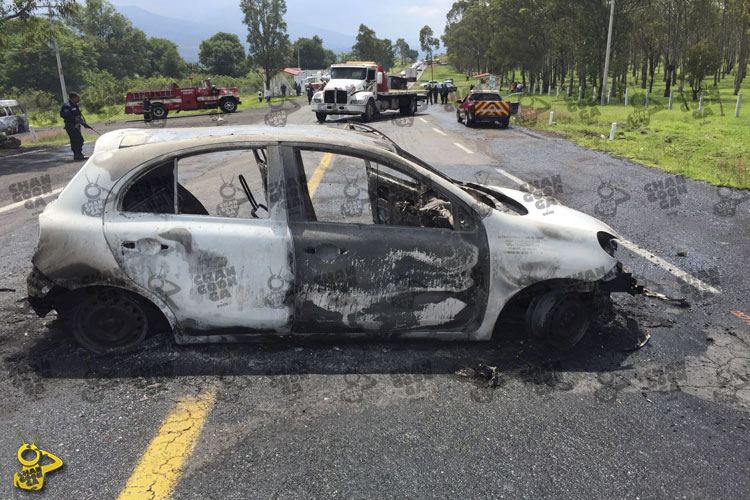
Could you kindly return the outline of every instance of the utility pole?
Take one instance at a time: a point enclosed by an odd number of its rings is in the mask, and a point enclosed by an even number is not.
[[[601,100],[600,105],[606,105],[607,84],[609,67],[611,47],[611,43],[613,27],[613,20],[615,4],[615,0],[610,0],[611,5],[609,23],[607,43],[605,60],[605,64],[603,76]]]
[[[52,33],[52,41],[53,47],[55,51],[57,63],[60,82],[62,94],[62,99],[63,103],[67,102],[68,98],[60,55],[59,48],[54,32],[54,27],[52,15],[51,5],[47,4],[48,12]]]
[[[300,48],[298,45],[298,67],[301,71],[300,54]]]

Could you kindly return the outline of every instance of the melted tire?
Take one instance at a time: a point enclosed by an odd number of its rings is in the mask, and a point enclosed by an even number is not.
[[[526,331],[532,337],[540,340],[551,347],[559,349],[568,349],[573,347],[585,336],[591,321],[591,305],[585,301],[580,293],[553,290],[533,298],[527,309],[525,319]]]

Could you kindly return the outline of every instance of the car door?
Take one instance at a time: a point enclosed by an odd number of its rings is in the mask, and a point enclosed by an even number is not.
[[[261,332],[284,332],[289,330],[293,311],[290,295],[292,283],[292,245],[281,204],[267,201],[265,175],[273,176],[279,171],[277,147],[253,145],[239,148],[192,150],[138,169],[114,186],[104,214],[104,230],[109,245],[121,269],[142,290],[170,309],[178,323],[178,333],[183,340]]]
[[[457,332],[473,330],[479,326],[485,310],[489,276],[487,240],[482,224],[468,207],[425,180],[408,173],[406,163],[387,165],[382,159],[364,156],[354,151],[284,146],[281,151],[287,185],[299,200],[288,208],[295,262],[295,315],[293,331],[301,333],[370,332],[381,334],[421,331]]]

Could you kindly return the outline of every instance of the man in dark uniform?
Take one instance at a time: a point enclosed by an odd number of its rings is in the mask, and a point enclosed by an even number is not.
[[[309,84],[307,85],[307,89],[306,91],[308,100],[308,104],[311,104],[312,99],[314,94],[314,90],[311,84]]]
[[[80,98],[79,94],[72,91],[69,95],[69,102],[65,103],[62,107],[60,114],[64,121],[64,126],[70,140],[71,149],[74,154],[74,161],[81,161],[87,159],[82,153],[82,148],[84,141],[80,129],[83,122],[82,114],[78,105]]]

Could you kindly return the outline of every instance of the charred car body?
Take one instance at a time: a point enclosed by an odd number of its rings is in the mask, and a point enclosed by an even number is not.
[[[28,119],[21,105],[15,100],[0,100],[0,132],[4,132],[9,135],[14,134],[28,132],[29,130],[29,126]]]
[[[234,341],[260,334],[343,334],[489,340],[502,310],[518,306],[525,314],[529,333],[560,346],[572,346],[586,333],[593,307],[614,292],[637,292],[635,282],[614,258],[616,232],[588,215],[560,206],[549,215],[523,199],[526,193],[500,187],[458,182],[448,178],[369,127],[349,123],[352,130],[286,127],[282,130],[245,127],[199,129],[121,130],[101,136],[90,159],[40,217],[40,235],[28,281],[29,301],[40,316],[55,308],[81,345],[97,352],[116,352],[134,347],[154,328],[169,327],[178,343]],[[217,159],[228,159],[233,168],[216,165]],[[221,176],[221,182],[203,182],[209,175]]]

